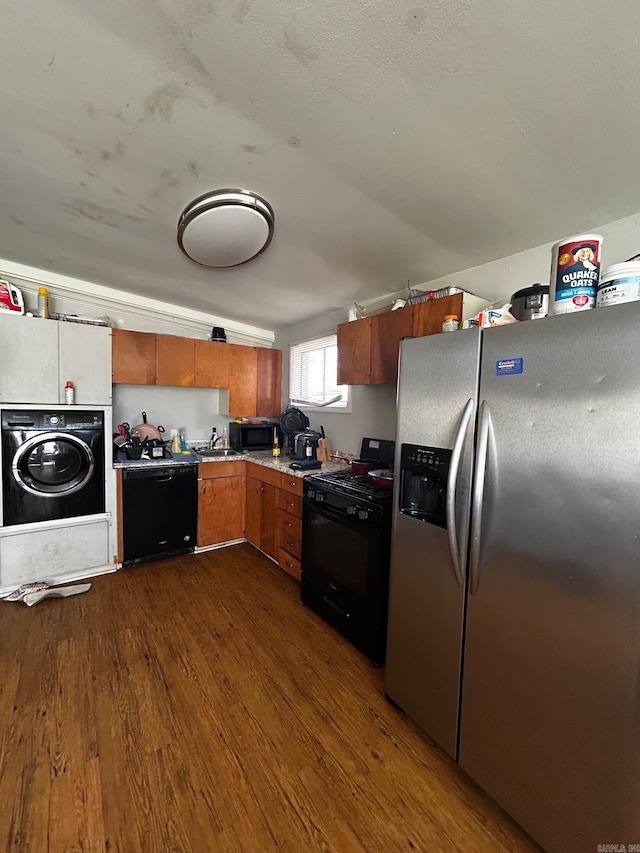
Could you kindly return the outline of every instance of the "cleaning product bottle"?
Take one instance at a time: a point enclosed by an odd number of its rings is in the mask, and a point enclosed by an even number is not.
[[[273,459],[277,462],[281,452],[279,444],[279,440],[277,430],[278,429],[274,428],[274,434],[272,450],[272,455]]]
[[[223,428],[223,437],[221,443],[222,447],[226,449],[229,447],[228,440],[228,432],[226,424]]]
[[[37,304],[37,317],[45,319],[49,319],[48,294],[48,290],[44,287],[40,287],[38,291]]]
[[[67,381],[64,389],[65,403],[67,405],[73,405],[75,401],[75,389],[73,384],[71,381]]]

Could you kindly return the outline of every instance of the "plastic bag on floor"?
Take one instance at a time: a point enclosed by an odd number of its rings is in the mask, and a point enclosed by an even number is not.
[[[54,597],[68,597],[86,592],[91,588],[91,583],[78,584],[69,586],[52,586],[46,583],[41,582],[37,583],[25,584],[12,592],[0,596],[0,599],[7,601],[22,601],[29,606],[32,606],[45,598]]]

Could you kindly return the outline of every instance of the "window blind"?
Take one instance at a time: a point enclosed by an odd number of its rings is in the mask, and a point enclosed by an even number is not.
[[[291,401],[321,406],[329,404],[333,407],[346,407],[348,403],[348,385],[337,385],[337,338],[335,334],[290,345],[290,371],[289,388]]]

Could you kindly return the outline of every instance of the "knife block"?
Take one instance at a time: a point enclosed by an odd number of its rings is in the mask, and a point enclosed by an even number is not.
[[[322,462],[326,462],[330,461],[331,454],[331,450],[328,439],[324,438],[320,438],[318,441],[317,454],[317,459]]]

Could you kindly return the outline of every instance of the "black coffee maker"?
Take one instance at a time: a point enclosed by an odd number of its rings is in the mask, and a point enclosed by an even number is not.
[[[322,437],[321,433],[311,430],[305,431],[297,432],[294,437],[294,444],[293,451],[291,458],[297,460],[302,460],[306,459],[317,460],[318,441]]]

